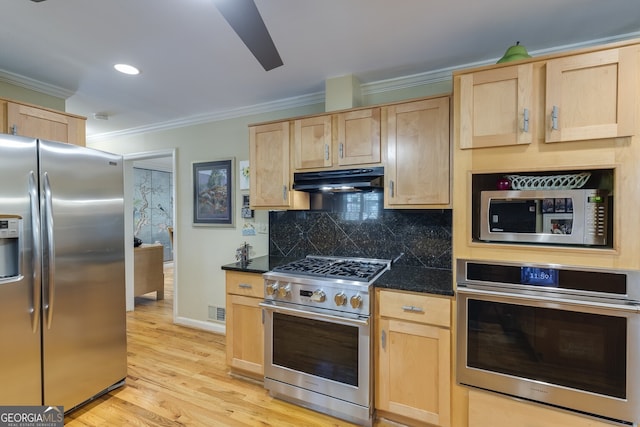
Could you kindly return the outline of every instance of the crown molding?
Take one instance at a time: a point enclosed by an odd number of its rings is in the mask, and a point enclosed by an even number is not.
[[[208,123],[276,111],[292,108],[302,107],[325,102],[325,92],[318,92],[316,93],[282,99],[250,106],[231,109],[227,110],[201,114],[164,122],[147,125],[113,132],[109,132],[87,136],[87,141],[98,141],[110,138],[135,135],[136,134],[160,131]]]
[[[0,81],[16,86],[35,91],[48,95],[64,99],[66,100],[76,92],[61,87],[49,84],[33,79],[28,78],[2,69],[0,69]]]

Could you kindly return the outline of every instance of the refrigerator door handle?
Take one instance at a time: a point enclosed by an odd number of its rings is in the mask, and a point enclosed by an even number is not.
[[[46,322],[47,330],[51,328],[54,304],[55,284],[55,252],[54,237],[53,208],[51,188],[48,173],[44,172],[43,177],[45,212],[45,225],[47,237],[47,247],[48,253],[46,259],[48,260],[47,283],[47,293],[46,297],[47,301],[44,306],[47,316]]]
[[[32,170],[29,175],[29,186],[30,208],[32,235],[32,267],[33,275],[32,280],[33,292],[32,296],[33,298],[31,311],[32,325],[32,332],[37,334],[41,308],[41,274],[42,268],[41,264],[42,254],[40,218],[38,190],[35,173]]]

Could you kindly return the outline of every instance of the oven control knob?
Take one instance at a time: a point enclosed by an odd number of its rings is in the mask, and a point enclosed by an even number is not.
[[[266,286],[266,291],[267,295],[271,295],[269,296],[275,295],[278,289],[278,283],[276,282],[274,282],[267,285]]]
[[[278,296],[282,298],[284,298],[290,296],[291,292],[291,287],[288,283],[286,286],[282,286],[278,288]]]
[[[362,297],[359,295],[355,295],[350,298],[350,305],[355,309],[360,308],[362,304]]]
[[[346,304],[347,300],[347,298],[345,294],[341,292],[334,296],[334,301],[337,306],[342,306]]]
[[[323,290],[315,290],[312,295],[311,298],[312,301],[321,303],[325,301],[326,300],[326,296]]]

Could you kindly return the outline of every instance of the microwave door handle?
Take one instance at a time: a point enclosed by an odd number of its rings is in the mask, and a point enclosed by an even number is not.
[[[286,307],[278,306],[270,303],[260,302],[259,306],[269,311],[283,314],[287,314],[295,316],[317,320],[324,320],[336,323],[339,323],[356,326],[365,326],[369,325],[369,319],[354,319],[338,316],[331,315]]]
[[[575,306],[588,309],[592,312],[603,311],[615,311],[634,314],[640,313],[640,305],[636,304],[621,304],[609,303],[598,301],[585,301],[560,297],[534,296],[520,294],[503,291],[496,291],[457,286],[457,292],[459,295],[486,296],[493,298],[496,302],[506,302],[507,299],[516,299],[544,303],[550,303],[556,305],[564,305]]]

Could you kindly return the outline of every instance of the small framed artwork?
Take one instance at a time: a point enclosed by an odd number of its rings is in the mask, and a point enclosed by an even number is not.
[[[251,218],[253,218],[254,214],[254,212],[250,207],[250,200],[249,195],[243,195],[242,198],[243,202],[241,210],[241,217],[246,219]]]
[[[233,210],[234,158],[203,162],[193,163],[193,225],[200,225],[232,227],[234,218]]]
[[[249,163],[248,159],[243,161],[239,161],[239,190],[248,190],[250,186],[250,174]]]

